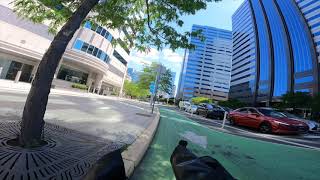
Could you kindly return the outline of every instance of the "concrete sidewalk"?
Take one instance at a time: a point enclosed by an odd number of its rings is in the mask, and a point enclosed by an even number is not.
[[[63,147],[61,142],[68,142],[64,138],[74,139],[81,144],[76,144],[69,142],[68,152],[75,151],[71,148],[81,145],[82,151],[78,153],[87,153],[87,160],[81,161],[84,165],[83,170],[87,171],[94,161],[92,160],[99,158],[95,154],[99,152],[99,157],[104,152],[110,152],[113,148],[127,147],[123,154],[126,167],[126,172],[129,177],[136,166],[137,166],[147,149],[155,131],[156,131],[159,119],[159,114],[150,115],[149,104],[147,103],[115,97],[104,96],[83,92],[75,92],[57,89],[52,89],[49,98],[45,119],[48,125],[48,131],[50,135],[45,136],[58,142],[53,142],[48,148],[44,154],[57,150],[63,154]],[[14,127],[14,132],[19,132],[19,123],[16,123],[21,119],[24,103],[31,85],[27,83],[15,83],[12,81],[0,80],[0,125],[4,122],[0,136],[6,136],[2,139],[10,139],[14,134],[7,133],[7,131],[12,131],[6,128]],[[75,158],[80,159],[73,165],[77,166],[80,162],[81,157],[76,154],[70,158]],[[99,146],[99,150],[90,152],[87,147],[91,148]],[[49,162],[39,162],[35,159],[36,163],[47,166]],[[68,137],[63,133],[71,132],[72,136]],[[55,129],[62,135],[55,135]],[[0,145],[0,151],[7,148]],[[7,125],[6,121],[9,122],[15,122],[11,125]],[[8,171],[4,166],[0,170]],[[9,176],[17,172],[10,171]],[[68,166],[63,171],[69,171]],[[86,133],[88,137],[89,140],[86,139]],[[69,168],[73,168],[72,164]],[[94,137],[97,137],[96,141]],[[57,149],[52,148],[57,147]]]

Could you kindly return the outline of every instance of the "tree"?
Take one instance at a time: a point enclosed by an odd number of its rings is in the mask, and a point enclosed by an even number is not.
[[[242,102],[237,99],[229,99],[226,101],[221,101],[217,103],[221,106],[227,107],[233,109],[235,109],[247,106],[247,104]]]
[[[297,108],[311,108],[312,101],[312,97],[309,93],[303,92],[289,92],[285,94],[281,97],[282,101],[280,107],[285,108],[293,108],[293,110]]]
[[[143,71],[140,75],[139,79],[138,84],[141,89],[149,89],[151,82],[155,82],[157,74],[160,64],[153,62],[150,66],[144,67]],[[160,90],[168,94],[169,94],[172,92],[172,88],[174,83],[172,80],[172,73],[170,69],[166,69],[165,71],[161,73],[159,83],[159,90]]]
[[[138,84],[131,82],[130,82],[126,80],[124,84],[124,91],[126,95],[131,97],[132,98],[138,98],[142,99],[147,97],[149,94],[149,89],[141,89],[138,85]]]
[[[201,103],[212,103],[212,99],[211,99],[204,97],[195,97],[191,99],[192,103],[197,105]]]
[[[49,94],[54,74],[68,43],[71,39],[76,31],[85,20],[92,21],[108,28],[117,29],[130,28],[130,32],[121,44],[128,47],[134,47],[139,50],[144,51],[153,46],[160,49],[166,46],[174,50],[178,48],[193,48],[194,46],[187,41],[190,36],[199,36],[200,32],[191,32],[179,33],[174,26],[184,26],[180,16],[193,14],[197,11],[206,8],[206,3],[211,2],[216,0],[160,0],[156,1],[142,0],[45,0],[14,0],[14,9],[19,15],[27,18],[36,23],[40,23],[49,22],[49,30],[56,34],[48,49],[44,55],[39,65],[29,93],[24,108],[19,139],[20,145],[27,147],[40,145],[42,142],[42,134],[44,126],[44,122],[43,118],[45,113]],[[114,43],[121,42],[118,38]]]
[[[164,92],[168,94],[171,94],[173,86],[173,82],[174,84],[172,77],[172,73],[170,69],[166,69],[166,71],[162,74],[161,74],[160,78],[159,89]]]

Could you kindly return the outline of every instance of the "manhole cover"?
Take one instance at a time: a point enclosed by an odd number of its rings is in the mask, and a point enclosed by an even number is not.
[[[19,122],[0,122],[0,179],[4,180],[8,179],[13,180],[28,180],[51,179],[82,179],[92,165],[98,159],[102,156],[114,150],[119,149],[122,145],[114,143],[105,139],[102,139],[65,128],[51,124],[45,123],[45,140],[49,143],[41,148],[25,149],[18,147],[8,145],[7,141],[14,138],[19,134],[20,126]]]

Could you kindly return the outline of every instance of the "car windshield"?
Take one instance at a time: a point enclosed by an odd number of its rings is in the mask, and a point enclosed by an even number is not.
[[[272,109],[265,109],[262,108],[258,109],[261,113],[267,116],[278,118],[283,118],[287,117],[286,115],[280,112],[276,111]]]
[[[289,118],[301,119],[302,118],[298,116],[287,112],[280,112],[282,113]]]

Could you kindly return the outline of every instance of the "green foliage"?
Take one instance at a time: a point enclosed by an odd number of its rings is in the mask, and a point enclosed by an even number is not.
[[[157,63],[153,63],[149,66],[144,67],[144,68],[142,72],[139,77],[138,84],[141,89],[149,89],[150,83],[155,81],[157,74],[157,69],[158,65]]]
[[[126,38],[122,42],[117,38],[114,43],[122,43],[127,47],[134,47],[140,51],[147,51],[150,47],[154,47],[161,49],[165,47],[169,47],[174,50],[178,48],[194,48],[194,45],[190,44],[188,40],[190,36],[198,37],[204,39],[200,31],[192,32],[183,32],[175,27],[182,27],[184,23],[181,19],[182,16],[195,14],[199,10],[206,9],[208,2],[218,1],[220,0],[159,0],[157,1],[145,0],[63,0],[14,0],[14,10],[21,16],[29,19],[36,23],[40,23],[49,22],[49,31],[55,33],[66,23],[71,16],[79,7],[82,3],[84,5],[90,1],[100,1],[90,12],[87,16],[86,21],[94,22],[111,29],[121,29],[130,27],[130,32],[126,34]]]
[[[314,96],[312,102],[311,107],[313,112],[320,112],[320,94],[318,94]]]
[[[247,104],[240,101],[236,99],[230,99],[226,101],[221,101],[217,103],[221,106],[228,107],[232,109],[235,109],[247,106]]]
[[[172,73],[170,69],[167,69],[161,76],[160,80],[159,89],[160,90],[168,94],[171,94],[173,86],[173,82],[174,84],[172,77]]]
[[[138,84],[139,88],[144,89],[149,89],[151,82],[155,82],[157,74],[157,72],[159,69],[159,64],[158,64],[154,62],[149,66],[144,67],[143,72],[140,74]],[[159,86],[159,90],[160,90],[168,94],[170,94],[172,90],[173,86],[172,73],[170,69],[166,69],[165,72],[162,73],[160,77]]]
[[[145,99],[149,94],[149,89],[144,89],[139,87],[138,84],[131,82],[130,82],[126,80],[124,84],[124,89],[123,89],[126,95],[131,97],[132,98]]]
[[[83,90],[87,90],[88,88],[89,87],[83,84],[76,83],[72,84],[71,88],[72,87],[73,88],[75,88]]]
[[[204,97],[195,97],[191,99],[192,103],[196,105],[197,105],[201,103],[212,103],[212,100],[208,98]]]
[[[309,93],[303,92],[291,92],[284,94],[281,99],[283,100],[279,106],[283,108],[311,108],[312,101],[312,97]]]

